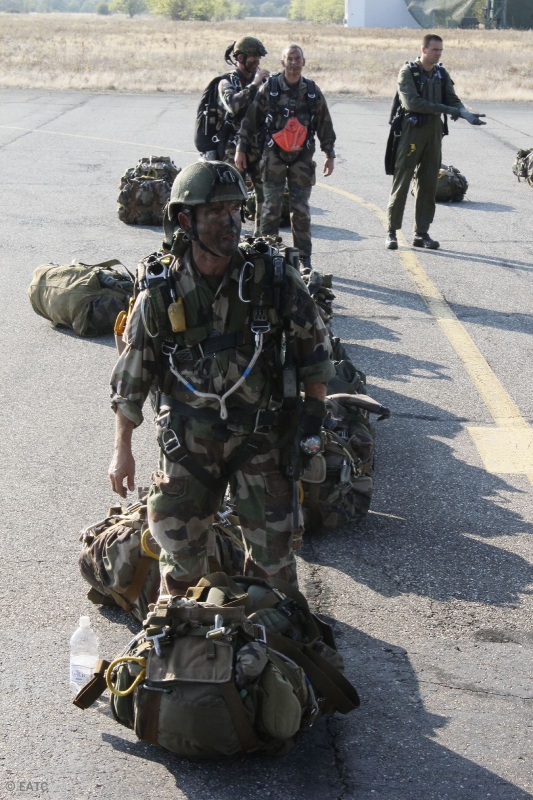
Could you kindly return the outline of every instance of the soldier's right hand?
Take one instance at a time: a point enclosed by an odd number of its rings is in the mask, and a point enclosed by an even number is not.
[[[125,449],[115,449],[114,455],[110,465],[108,475],[111,485],[113,491],[123,498],[127,496],[127,491],[134,491],[135,465],[135,461],[130,448],[129,452]],[[123,484],[126,479],[126,485]]]
[[[247,168],[247,163],[246,154],[241,151],[237,151],[235,157],[235,165],[237,169],[241,172],[245,172]]]
[[[256,73],[253,82],[254,85],[257,86],[261,85],[264,81],[268,79],[270,75],[269,71],[264,69],[259,69]]]

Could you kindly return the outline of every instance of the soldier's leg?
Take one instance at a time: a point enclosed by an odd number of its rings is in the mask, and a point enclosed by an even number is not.
[[[218,495],[212,493],[180,464],[165,464],[165,471],[154,472],[153,483],[148,498],[148,516],[150,531],[161,548],[160,561],[161,583],[161,593],[177,596],[182,596],[190,585],[194,585],[200,578],[212,571],[209,560],[215,539],[212,523],[215,512],[220,508],[224,493],[223,487]],[[214,477],[219,477],[223,453],[223,443],[200,438],[189,429],[185,433],[185,443],[194,458]]]
[[[401,230],[406,202],[414,172],[419,162],[421,151],[419,144],[419,131],[411,125],[403,130],[397,153],[391,191],[387,208],[388,231]]]
[[[316,181],[316,164],[309,151],[304,151],[295,163],[288,168],[288,183],[291,211],[290,215],[294,246],[298,248],[301,257],[310,258],[312,250],[311,231],[311,219],[309,202],[312,188]]]
[[[414,229],[416,233],[427,233],[435,215],[435,199],[438,177],[442,159],[442,136],[439,118],[437,127],[432,121],[427,127],[427,140],[417,172],[417,185],[415,205],[415,222]]]
[[[256,210],[254,230],[254,236],[258,236],[262,233],[261,228],[261,219],[264,200],[263,182],[261,175],[261,167],[259,162],[256,162],[248,165],[248,172],[253,183],[256,199]]]
[[[296,564],[293,550],[295,545],[300,546],[302,527],[301,508],[297,505],[298,525],[294,527],[292,482],[283,476],[280,469],[280,451],[274,448],[267,453],[253,457],[235,476],[236,507],[247,548],[245,574],[256,577],[277,577],[293,584],[297,584]],[[276,437],[271,436],[271,444],[275,445]]]
[[[282,200],[287,174],[287,165],[277,155],[274,150],[270,149],[265,152],[261,166],[261,174],[263,185],[263,206],[260,221],[261,234],[275,236],[279,234]]]

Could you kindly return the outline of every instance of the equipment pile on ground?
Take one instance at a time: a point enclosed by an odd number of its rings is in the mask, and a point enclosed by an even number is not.
[[[136,167],[128,169],[121,179],[119,186],[120,192],[117,200],[119,219],[127,224],[150,225],[162,225],[163,210],[170,197],[173,182],[180,170],[169,157],[152,156],[140,160]]]

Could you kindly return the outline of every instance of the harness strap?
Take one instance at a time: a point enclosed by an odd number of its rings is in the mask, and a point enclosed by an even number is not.
[[[125,600],[132,604],[137,600],[144,586],[153,563],[153,558],[146,556],[142,556],[139,560],[132,582],[122,596]]]
[[[240,742],[243,752],[249,752],[255,749],[260,745],[245,708],[233,681],[219,685],[221,693],[226,703]]]
[[[266,638],[268,647],[288,657],[302,668],[312,685],[319,695],[331,703],[338,712],[345,714],[349,713],[360,705],[360,700],[357,692],[350,682],[331,664],[308,646],[292,640],[278,634],[273,634],[266,631]]]
[[[158,738],[159,716],[161,702],[163,691],[155,691],[145,690],[137,694],[138,707],[135,717],[135,732],[138,737],[143,740],[151,743],[158,744]]]
[[[243,344],[245,340],[244,331],[240,330],[237,332],[218,335],[211,335],[201,343],[205,355],[218,352],[227,349],[234,348]]]
[[[104,660],[98,660],[95,665],[93,674],[94,676],[78,693],[74,699],[73,704],[82,710],[86,710],[102,695],[106,688],[106,683],[105,674],[111,662]]]

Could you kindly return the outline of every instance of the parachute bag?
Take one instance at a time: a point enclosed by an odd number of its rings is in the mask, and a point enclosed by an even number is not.
[[[72,328],[78,336],[94,336],[112,333],[118,314],[128,308],[130,299],[133,294],[133,277],[117,259],[93,265],[80,263],[63,266],[52,264],[42,265],[35,270],[27,292],[34,311],[39,315],[52,322],[54,326],[62,325]],[[126,272],[114,269],[115,265],[122,267]]]
[[[518,180],[524,179],[531,186],[533,186],[533,149],[523,150],[525,149],[519,149],[512,168],[514,174]]]
[[[140,160],[136,167],[128,169],[122,177],[119,186],[119,194],[117,200],[117,210],[119,219],[127,224],[150,225],[162,225],[164,208],[170,198],[172,185],[180,170],[169,157],[152,156]]]
[[[370,413],[376,413],[381,420],[390,416],[390,411],[365,394],[337,394],[326,397],[327,415],[324,422],[323,431],[324,444],[322,453],[315,455],[301,477],[303,492],[302,506],[305,529],[309,531],[325,530],[335,530],[349,523],[362,519],[368,512],[373,492],[373,478],[375,439],[375,429],[369,419]]]
[[[464,198],[469,186],[467,179],[458,169],[451,165],[444,165],[443,163],[439,171],[436,190],[435,201],[441,203],[452,202],[461,202]],[[416,196],[417,188],[417,174],[415,170],[411,192],[412,196]]]
[[[218,146],[221,140],[219,134],[224,124],[224,115],[218,102],[218,91],[219,83],[223,80],[228,80],[232,78],[232,73],[226,73],[211,80],[204,90],[197,108],[196,116],[194,140],[196,149],[201,153],[206,153],[215,150],[219,150]]]
[[[80,709],[88,708],[107,686],[111,692],[111,709],[118,723],[134,729],[138,738],[155,743],[182,757],[213,758],[260,751],[270,755],[283,755],[293,748],[301,733],[325,714],[350,712],[359,706],[359,695],[342,673],[342,660],[336,649],[331,627],[312,614],[302,593],[282,581],[229,576],[220,572],[206,576],[188,590],[186,598],[160,597],[149,613],[141,631],[118,658],[95,673],[95,678],[73,700]]]
[[[91,586],[87,596],[90,601],[98,605],[118,606],[142,622],[147,616],[149,604],[158,598],[160,582],[159,561],[160,548],[151,535],[148,527],[146,497],[148,489],[139,490],[139,501],[127,506],[117,506],[110,509],[103,520],[88,527],[81,535],[82,549],[78,559],[78,564],[82,576]],[[210,569],[221,569],[229,575],[242,574],[245,560],[245,552],[241,530],[235,517],[228,512],[218,512],[209,535],[207,547]]]

